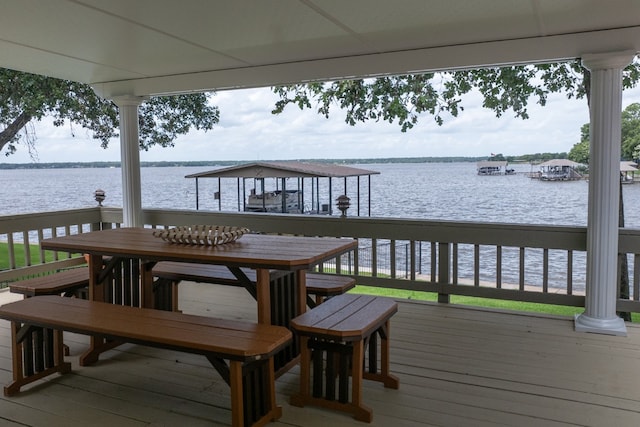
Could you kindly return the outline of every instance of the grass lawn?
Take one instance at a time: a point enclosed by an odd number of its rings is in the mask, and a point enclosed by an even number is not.
[[[9,269],[9,262],[8,243],[0,243],[0,271],[2,270]],[[14,253],[17,267],[21,267],[26,266],[24,246],[21,244],[14,244]],[[40,249],[39,245],[29,245],[30,249],[30,253],[31,265],[40,263]],[[53,252],[49,251],[45,251],[45,258],[47,262],[54,261]]]
[[[583,312],[584,308],[578,307],[536,303],[502,300],[452,295],[450,300],[451,304],[455,304],[478,307],[493,308],[509,310],[541,313],[572,317]],[[352,292],[373,295],[386,296],[396,298],[401,298],[425,301],[437,301],[437,294],[426,292],[401,290],[358,285]],[[640,322],[640,313],[632,313],[632,321],[635,323]]]

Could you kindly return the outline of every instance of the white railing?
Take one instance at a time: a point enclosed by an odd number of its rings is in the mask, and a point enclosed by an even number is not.
[[[80,264],[85,260],[80,256],[63,253],[52,253],[48,255],[37,247],[40,241],[46,238],[86,232],[100,227],[101,212],[99,208],[91,208],[65,211],[47,212],[9,216],[0,216],[0,242],[5,243],[7,251],[0,260],[0,286],[14,280]],[[24,260],[19,262],[17,254],[24,254]]]
[[[570,227],[464,222],[430,221],[412,219],[265,214],[146,209],[142,218],[147,227],[166,227],[195,224],[242,225],[256,232],[354,238],[358,239],[360,249],[318,266],[319,270],[354,275],[360,284],[399,289],[438,293],[440,301],[447,302],[449,294],[577,306],[584,306],[586,227]],[[39,251],[35,262],[17,266],[15,252],[20,245],[29,253],[32,248],[24,243],[37,244],[43,238],[119,226],[122,220],[121,208],[91,208],[78,210],[0,217],[0,240],[8,243],[8,270],[0,272],[0,283],[49,269],[81,261],[66,254],[53,254],[55,264],[47,263],[44,251]],[[620,229],[620,252],[626,254],[629,263],[630,297],[618,299],[618,308],[622,311],[640,312],[640,230]]]

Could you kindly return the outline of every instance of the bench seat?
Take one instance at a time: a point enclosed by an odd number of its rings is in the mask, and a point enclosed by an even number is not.
[[[397,311],[397,303],[391,299],[387,298],[353,294],[338,295],[292,320],[291,327],[300,338],[301,353],[300,390],[298,394],[292,396],[290,403],[295,406],[314,405],[351,413],[358,420],[372,422],[372,409],[362,403],[362,378],[382,382],[386,388],[399,388],[399,380],[389,372],[389,347],[390,319]],[[380,363],[378,367],[378,351],[380,355]],[[351,387],[351,400],[349,400],[349,391]],[[352,380],[349,388],[349,376]]]
[[[164,294],[164,298],[170,298],[175,299],[175,286],[182,280],[204,283],[208,283],[235,286],[243,286],[240,282],[226,266],[218,265],[164,261],[156,264],[153,268],[153,276],[172,283],[172,287],[164,292],[153,292],[159,296]],[[310,307],[314,307],[329,297],[342,294],[355,287],[356,281],[352,277],[346,276],[326,274],[308,273],[306,277],[306,283],[307,295],[314,295],[315,299],[308,298],[307,302]],[[242,271],[254,284],[256,280],[256,274],[254,270],[242,267]],[[160,303],[164,306],[169,305],[175,309],[174,301]]]
[[[280,417],[282,409],[275,404],[275,381],[273,356],[293,339],[291,332],[283,327],[189,315],[181,313],[131,307],[72,298],[61,298],[57,296],[37,296],[1,306],[0,317],[11,321],[12,337],[13,382],[4,389],[5,396],[17,394],[22,386],[56,372],[65,373],[71,370],[70,364],[65,362],[62,351],[62,330],[104,338],[119,343],[126,342],[204,355],[231,387],[232,426],[263,425]]]
[[[42,295],[57,295],[72,296],[78,291],[88,286],[89,282],[89,272],[86,266],[62,271],[46,275],[18,281],[11,283],[9,286],[11,292],[21,294],[26,297],[30,297]]]

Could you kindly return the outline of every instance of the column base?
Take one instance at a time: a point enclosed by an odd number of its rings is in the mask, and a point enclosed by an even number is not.
[[[596,333],[609,335],[622,336],[627,336],[627,331],[625,323],[623,319],[618,317],[611,319],[602,319],[590,317],[584,313],[575,315],[575,332],[581,332]]]

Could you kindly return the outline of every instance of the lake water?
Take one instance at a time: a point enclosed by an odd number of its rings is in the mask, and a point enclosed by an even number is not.
[[[381,172],[371,178],[372,217],[401,217],[437,220],[472,221],[558,225],[587,225],[587,213],[588,181],[561,182],[543,182],[529,178],[524,174],[532,170],[530,165],[513,165],[519,174],[511,176],[477,176],[474,163],[390,163],[358,165],[353,166]],[[119,168],[79,168],[75,169],[54,169],[0,170],[0,215],[5,215],[97,206],[92,195],[98,187],[106,192],[105,206],[122,207],[121,172]],[[183,178],[188,174],[214,169],[205,167],[146,167],[141,170],[142,192],[142,207],[150,208],[195,209],[195,180]],[[624,186],[625,218],[627,227],[640,228],[640,184]],[[218,203],[212,196],[217,189],[217,179],[200,179],[200,209],[218,210]],[[223,180],[222,195],[223,210],[238,210],[236,180]],[[367,178],[360,178],[361,214],[366,215],[368,190]],[[352,200],[350,215],[355,215],[356,178],[349,178],[346,192]],[[344,192],[343,179],[333,179],[332,199]],[[321,203],[329,203],[325,180],[321,185]],[[310,209],[311,195],[305,197],[305,206]],[[305,191],[310,192],[310,185],[305,183]],[[252,184],[248,179],[247,192]]]
[[[533,171],[530,165],[513,165],[518,174],[509,176],[477,176],[475,163],[389,163],[358,165],[353,166],[381,172],[371,177],[371,217],[398,217],[440,220],[587,226],[588,181],[558,182],[544,182],[528,178],[525,173]],[[105,206],[122,207],[121,172],[118,168],[80,168],[76,169],[24,170],[0,170],[0,215],[7,215],[97,206],[92,196],[98,187],[106,192]],[[189,174],[214,169],[205,167],[146,167],[141,170],[142,192],[142,207],[150,208],[196,209],[195,180],[183,178]],[[626,227],[640,229],[640,184],[623,186]],[[518,248],[504,248],[503,283],[518,283]],[[200,179],[200,209],[218,210],[218,201],[213,198],[218,185],[217,179]],[[566,267],[566,254],[558,254],[550,258],[550,286],[563,288],[567,280],[562,275]],[[238,191],[236,179],[225,179],[221,190],[223,210],[238,211]],[[584,254],[575,254],[574,289],[578,291],[584,289]],[[540,283],[541,254],[527,255],[527,265],[536,272],[527,275],[527,283]],[[481,270],[487,281],[491,280],[496,256],[490,251],[481,257]],[[355,178],[349,178],[346,191],[353,204],[348,215],[355,215],[357,192]],[[360,178],[361,215],[367,214],[368,183],[366,178]],[[344,179],[333,179],[332,199],[344,192]],[[460,278],[472,277],[472,261],[460,267]],[[327,180],[322,180],[320,203],[329,203]],[[460,247],[460,256],[473,260],[472,247]],[[305,196],[306,209],[311,208],[311,194]],[[310,184],[305,182],[305,193],[311,193]],[[267,181],[268,190],[274,188],[275,182]],[[253,181],[247,180],[247,193]],[[290,189],[296,187],[293,183],[286,186]]]

